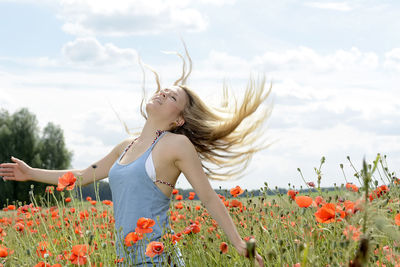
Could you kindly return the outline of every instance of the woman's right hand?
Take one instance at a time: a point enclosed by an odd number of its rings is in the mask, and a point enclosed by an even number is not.
[[[4,181],[8,180],[21,181],[26,181],[30,179],[29,174],[29,172],[32,168],[23,161],[13,157],[11,157],[11,160],[15,163],[4,163],[0,164],[0,176],[2,176]]]
[[[256,266],[263,267],[265,266],[264,263],[262,256],[258,254],[256,250],[255,249],[255,239],[251,239],[247,242],[242,241],[236,248],[239,254],[246,257],[250,259],[250,255],[248,255],[252,252],[255,265]],[[247,245],[252,244],[249,246]]]

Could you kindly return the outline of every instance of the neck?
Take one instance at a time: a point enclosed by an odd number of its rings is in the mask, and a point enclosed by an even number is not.
[[[147,119],[145,124],[138,139],[145,142],[153,140],[157,137],[157,131],[164,131],[169,130],[164,126],[163,128],[162,124],[158,123],[155,123],[149,119]]]

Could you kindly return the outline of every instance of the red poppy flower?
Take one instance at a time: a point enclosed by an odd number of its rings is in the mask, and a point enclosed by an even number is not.
[[[9,205],[7,206],[8,210],[15,210],[16,208],[16,206],[14,205]]]
[[[345,200],[344,202],[345,210],[348,213],[354,213],[355,211],[355,203],[349,200]]]
[[[351,225],[348,225],[343,231],[343,233],[346,237],[347,239],[351,239],[350,238],[355,241],[358,241],[361,234],[360,227],[355,227]]]
[[[299,207],[305,207],[305,208],[310,206],[311,205],[313,200],[312,199],[311,197],[307,196],[297,196],[295,199],[296,202]]]
[[[183,198],[183,196],[181,195],[176,195],[175,198],[177,200],[182,200]]]
[[[183,203],[181,202],[177,202],[179,203],[175,204],[175,208],[178,209],[183,209]]]
[[[39,242],[38,246],[37,247],[36,252],[39,257],[44,258],[44,256],[46,253],[50,256],[52,255],[50,251],[49,253],[47,250],[48,242],[44,241],[43,242]]]
[[[74,188],[76,180],[76,178],[72,172],[68,172],[66,173],[58,179],[58,183],[57,190],[59,191],[63,191],[65,187],[67,190],[71,190]]]
[[[315,198],[315,202],[318,207],[320,204],[325,204],[325,203],[324,199],[320,196],[316,196]]]
[[[346,189],[347,189],[354,192],[358,192],[359,188],[355,185],[351,183],[346,183]]]
[[[14,225],[15,230],[19,232],[23,232],[25,226],[23,226],[25,225],[19,222]]]
[[[33,266],[36,267],[53,267],[51,265],[42,261],[41,261],[35,265]]]
[[[172,194],[175,195],[179,193],[179,190],[175,189],[173,189]]]
[[[196,194],[195,192],[189,192],[189,197],[188,198],[189,200],[193,200]]]
[[[115,265],[117,263],[122,263],[124,261],[124,257],[120,258],[118,258],[114,261]]]
[[[377,197],[378,198],[382,197],[381,196],[389,191],[389,188],[385,185],[381,185],[383,186],[380,186],[373,191],[369,196],[370,201],[371,201]]]
[[[244,190],[242,190],[240,186],[236,186],[236,187],[231,189],[230,192],[233,197],[236,197],[242,194],[243,194]]]
[[[220,246],[220,250],[222,254],[226,254],[228,251],[228,244],[225,242],[221,242]]]
[[[332,203],[328,203],[324,205],[314,214],[315,216],[317,221],[321,223],[330,223],[335,221],[335,219],[336,205]]]
[[[103,200],[102,203],[109,206],[113,206],[113,202],[109,200]]]
[[[378,187],[380,195],[381,194],[382,196],[383,193],[387,193],[389,190],[389,188],[385,185],[380,185],[382,186]]]
[[[54,186],[47,186],[45,190],[46,193],[50,193],[50,194],[54,192]]]
[[[182,233],[177,233],[173,235],[172,238],[172,243],[176,244],[178,242],[182,239]]]
[[[153,232],[153,229],[151,227],[155,225],[155,221],[149,218],[140,217],[137,222],[137,226],[135,230],[135,232],[142,234],[145,233],[149,233]]]
[[[191,225],[186,227],[183,231],[184,234],[196,233],[195,234],[200,232],[201,228],[200,225],[196,224],[197,223],[192,223]]]
[[[72,264],[83,265],[85,265],[87,262],[87,253],[88,249],[87,245],[76,245],[72,247],[71,255],[69,259],[70,260]]]
[[[175,244],[182,239],[182,233],[177,233],[173,235],[171,234],[165,233],[167,234],[164,234],[163,238],[164,240],[168,240],[174,244]]]
[[[296,195],[298,194],[298,191],[290,190],[288,190],[287,194],[294,200]]]
[[[7,235],[3,228],[1,226],[0,228],[0,239],[3,239],[1,238]]]
[[[130,232],[125,238],[125,245],[128,247],[133,245],[131,244],[135,244],[137,241],[142,239],[143,238],[142,235],[135,232]]]
[[[65,200],[66,204],[67,203],[71,202],[71,198],[69,197],[68,196]]]
[[[81,220],[84,219],[88,219],[89,217],[89,212],[86,210],[83,211],[82,210],[79,214]]]
[[[8,252],[8,248],[4,247],[5,246],[0,245],[0,257],[3,258],[7,257],[9,253]]]
[[[396,225],[400,226],[400,213],[395,216],[395,221]]]
[[[234,199],[230,201],[230,205],[228,206],[233,207],[240,207],[240,209],[243,205],[242,202],[239,201],[235,199]]]
[[[152,241],[147,245],[146,252],[145,254],[149,257],[153,257],[157,255],[159,255],[163,252],[164,248],[164,246],[162,242]]]
[[[315,187],[315,183],[311,181],[311,182],[306,183],[309,184],[307,185],[314,188]]]

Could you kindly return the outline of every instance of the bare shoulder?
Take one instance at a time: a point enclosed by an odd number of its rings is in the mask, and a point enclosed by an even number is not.
[[[118,155],[122,154],[122,153],[127,146],[134,141],[135,137],[129,137],[125,139],[118,144],[115,148],[115,150]]]
[[[189,145],[193,145],[190,140],[189,138],[182,134],[177,134],[169,132],[165,137],[166,143],[173,144],[179,144],[183,145],[184,144]]]
[[[188,137],[182,134],[168,133],[165,137],[165,141],[164,143],[169,152],[173,154],[176,158],[179,158],[186,154],[195,153],[196,151],[194,146]]]

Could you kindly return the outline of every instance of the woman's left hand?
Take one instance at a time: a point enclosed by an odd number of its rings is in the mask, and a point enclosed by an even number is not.
[[[257,252],[255,249],[255,240],[253,239],[248,242],[252,245],[250,245],[250,250],[253,249],[253,252],[255,263],[259,265],[257,266],[264,267],[264,262],[262,258]],[[249,252],[250,253],[252,252],[247,249],[247,243],[244,241],[242,241],[236,248],[239,254],[246,257],[246,258],[250,258]]]

